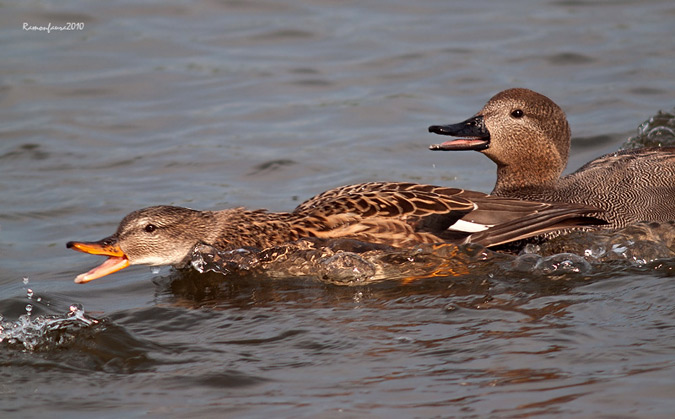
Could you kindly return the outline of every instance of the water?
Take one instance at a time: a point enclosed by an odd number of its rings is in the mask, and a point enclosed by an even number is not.
[[[289,211],[302,200],[333,186],[364,181],[395,180],[440,184],[490,191],[495,179],[493,164],[477,153],[439,154],[426,150],[435,139],[425,131],[428,125],[461,121],[474,114],[495,92],[518,85],[542,92],[563,106],[574,132],[569,172],[601,153],[616,151],[647,119],[674,108],[673,2],[516,1],[487,7],[476,2],[394,1],[348,2],[299,1],[67,2],[28,1],[2,4],[0,108],[0,306],[2,333],[14,330],[14,343],[0,342],[2,416],[136,417],[235,416],[262,417],[596,416],[669,417],[673,410],[675,350],[672,245],[650,239],[635,247],[634,235],[576,237],[573,257],[544,249],[514,258],[494,255],[480,263],[467,256],[471,269],[463,275],[447,265],[421,279],[416,262],[392,259],[386,267],[394,279],[353,286],[330,284],[302,275],[266,276],[264,272],[199,273],[135,267],[85,285],[73,284],[73,278],[101,261],[66,249],[66,241],[97,239],[110,234],[125,213],[153,204],[170,204],[210,209],[239,206]],[[22,30],[24,22],[34,25],[84,22],[84,29],[51,33]],[[353,267],[360,260],[350,257],[337,262]]]

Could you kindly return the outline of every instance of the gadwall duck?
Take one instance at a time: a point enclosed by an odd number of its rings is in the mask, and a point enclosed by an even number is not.
[[[202,211],[172,206],[154,206],[132,212],[122,220],[115,234],[96,242],[68,242],[67,247],[82,252],[109,257],[103,264],[77,277],[74,282],[84,283],[136,264],[185,266],[188,262],[193,248],[200,243],[208,244],[221,251],[250,247],[262,249],[295,241],[304,238],[351,238],[366,242],[401,247],[422,243],[476,243],[486,246],[494,246],[559,230],[600,224],[604,221],[585,215],[596,212],[596,208],[575,204],[551,204],[488,196],[479,192],[420,184],[376,182],[346,186],[327,191],[303,203],[290,213],[272,213],[265,210],[229,209],[218,211]]]
[[[588,163],[572,174],[560,177],[567,164],[570,145],[570,129],[563,110],[547,97],[527,89],[515,88],[500,92],[489,100],[482,110],[467,120],[456,124],[429,126],[429,132],[461,138],[430,146],[431,150],[478,150],[497,164],[497,180],[492,195],[548,202],[580,203],[604,209],[600,217],[608,222],[607,227],[617,228],[641,221],[669,221],[675,218],[675,146],[626,150],[605,155]]]

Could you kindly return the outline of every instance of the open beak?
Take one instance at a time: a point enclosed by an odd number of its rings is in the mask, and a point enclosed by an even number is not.
[[[446,125],[433,125],[428,128],[429,132],[447,136],[462,137],[439,144],[435,144],[428,147],[432,150],[475,150],[480,151],[488,148],[490,143],[490,134],[485,124],[482,116],[478,115],[456,124]]]
[[[102,264],[85,273],[78,275],[75,279],[75,283],[85,283],[90,281],[116,272],[129,266],[129,260],[118,244],[117,240],[114,236],[95,242],[78,242],[72,241],[67,243],[66,246],[80,252],[97,255],[109,256]]]

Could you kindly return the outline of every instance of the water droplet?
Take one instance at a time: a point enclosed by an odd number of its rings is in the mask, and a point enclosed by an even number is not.
[[[74,303],[76,304],[71,304],[69,308],[71,313],[76,313],[74,312],[82,311],[82,305],[80,304],[78,304]]]
[[[536,268],[543,273],[549,275],[555,275],[567,273],[589,273],[592,269],[592,265],[579,255],[568,253],[559,253],[561,254],[552,255],[543,259],[541,262]]]
[[[606,251],[604,245],[594,244],[588,249],[585,249],[584,254],[585,256],[590,257],[597,259],[605,255]]]
[[[31,304],[27,304],[25,308],[26,311],[28,315],[30,315],[33,309],[33,306]]]
[[[341,252],[320,261],[322,277],[323,276],[337,282],[343,283],[358,282],[362,282],[375,275],[376,271],[375,265],[361,257],[357,254],[349,252]]]
[[[527,254],[537,254],[541,251],[541,247],[539,245],[531,243],[529,243],[523,248],[522,253]]]
[[[642,258],[638,258],[634,257],[633,260],[634,263],[639,266],[643,266],[647,264],[647,260]]]
[[[514,259],[511,263],[511,267],[514,271],[523,272],[534,272],[535,270],[541,262],[543,258],[539,255],[535,253],[523,253]]]
[[[449,312],[453,312],[457,310],[458,310],[459,307],[456,305],[452,303],[450,303],[444,307],[444,311]]]
[[[24,277],[23,280],[23,284],[26,285],[29,283],[29,279],[28,277]]]
[[[614,244],[613,243],[611,251],[615,253],[623,256],[628,249],[628,247],[627,246],[623,246],[619,244]]]
[[[32,299],[34,293],[32,289],[28,288],[27,291],[27,297],[28,299]]]

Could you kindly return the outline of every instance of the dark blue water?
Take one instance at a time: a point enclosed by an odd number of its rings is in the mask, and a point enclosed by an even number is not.
[[[629,248],[593,259],[548,260],[534,269],[526,260],[493,256],[459,276],[447,272],[405,283],[400,276],[363,286],[340,286],[305,277],[248,272],[223,275],[134,267],[82,286],[72,280],[101,261],[64,248],[68,240],[97,240],[111,233],[125,213],[153,204],[171,204],[209,210],[237,206],[287,211],[314,194],[338,185],[375,180],[412,181],[490,191],[495,179],[493,164],[478,153],[441,154],[428,152],[427,125],[462,121],[476,112],[495,92],[520,85],[548,95],[566,111],[574,134],[569,172],[597,155],[617,150],[649,117],[674,108],[673,2],[518,1],[501,3],[415,1],[325,2],[291,1],[91,2],[75,1],[2,3],[0,18],[0,308],[2,315],[0,410],[3,417],[31,417],[66,414],[70,417],[448,417],[596,416],[669,417],[674,409],[675,324],[672,241],[643,257]],[[66,24],[85,23],[81,29],[49,32],[22,28]],[[404,263],[387,267],[414,274],[439,267]]]

